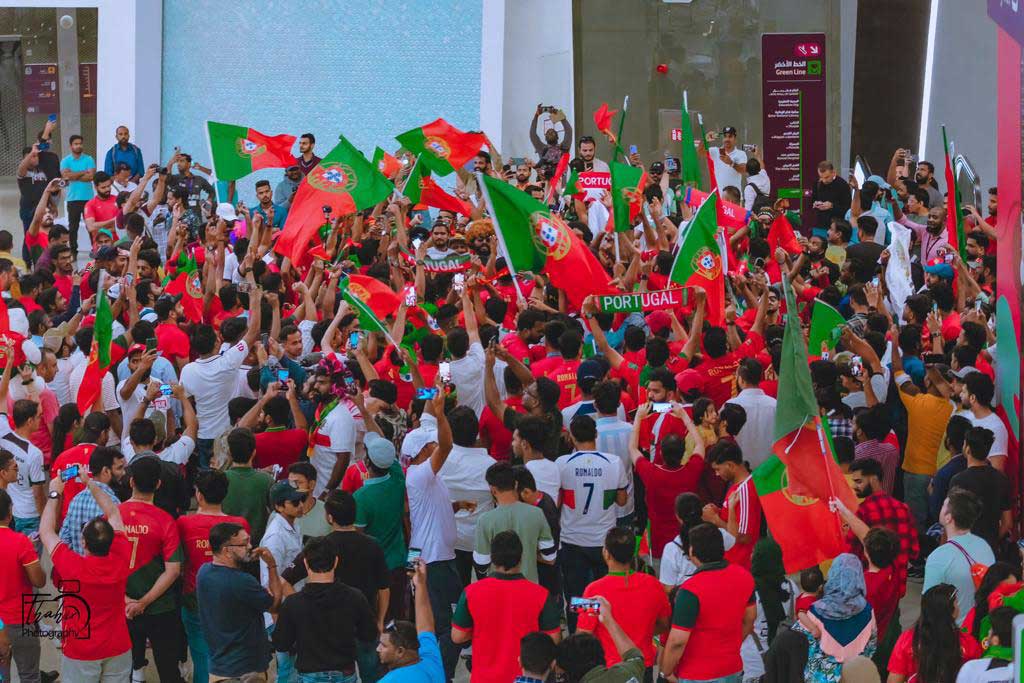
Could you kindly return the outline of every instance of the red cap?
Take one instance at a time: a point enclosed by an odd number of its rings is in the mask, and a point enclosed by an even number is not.
[[[134,352],[145,352],[147,349],[145,345],[140,343],[135,343],[130,346],[127,351],[127,356],[131,356]]]
[[[656,334],[662,330],[671,328],[671,317],[669,313],[661,310],[656,310],[646,316],[646,321],[651,333]]]
[[[675,378],[678,392],[681,396],[695,390],[700,391],[703,386],[703,380],[702,376],[698,370],[692,368],[688,368],[677,374]]]

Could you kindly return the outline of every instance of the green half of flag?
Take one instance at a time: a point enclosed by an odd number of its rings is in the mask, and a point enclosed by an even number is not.
[[[634,221],[638,215],[643,203],[643,192],[646,175],[642,167],[636,167],[613,161],[610,166],[615,232],[632,231]]]
[[[683,102],[681,108],[681,152],[682,178],[683,182],[692,184],[699,189],[703,190],[701,178],[700,166],[696,148],[696,142],[694,138],[691,116],[688,107],[687,97],[684,90]]]
[[[499,233],[506,247],[510,261],[508,265],[515,272],[525,271],[539,273],[546,264],[546,256],[535,240],[535,230],[532,218],[537,213],[550,217],[549,208],[505,181],[481,174],[487,199],[492,210],[495,230]]]
[[[350,291],[348,287],[348,278],[342,278],[339,282],[339,288],[345,301],[349,303],[353,310],[358,316],[360,328],[364,330],[382,332],[386,334],[390,332],[385,323],[379,319],[370,307],[361,299]]]
[[[97,301],[94,326],[94,337],[97,343],[99,364],[102,369],[110,366],[111,362],[111,345],[113,336],[112,332],[113,316],[108,297],[105,290],[101,289],[97,296]]]
[[[840,312],[820,299],[815,299],[811,319],[808,341],[809,354],[818,355],[822,352],[822,342],[826,343],[828,351],[835,349],[839,340],[842,329],[846,322]]]

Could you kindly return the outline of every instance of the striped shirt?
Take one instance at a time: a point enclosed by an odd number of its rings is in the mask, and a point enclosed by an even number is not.
[[[596,441],[596,447],[601,452],[618,456],[621,462],[627,483],[627,500],[625,504],[617,507],[617,516],[621,518],[632,514],[634,510],[634,493],[632,483],[632,469],[629,446],[633,428],[631,424],[620,419],[616,416],[603,416],[596,419],[597,436]]]
[[[899,462],[899,448],[885,441],[880,442],[874,439],[870,439],[855,445],[855,461],[866,459],[874,459],[881,464],[883,473],[882,480],[882,487],[887,494],[893,495],[896,479],[896,475]]]
[[[742,481],[731,486],[726,493],[724,504],[720,511],[721,518],[728,523],[729,509],[735,505],[737,520],[737,542],[725,555],[726,560],[749,569],[751,564],[753,549],[760,536],[762,511],[760,502],[755,489],[752,475]],[[746,543],[740,542],[738,536],[748,536],[750,541]]]

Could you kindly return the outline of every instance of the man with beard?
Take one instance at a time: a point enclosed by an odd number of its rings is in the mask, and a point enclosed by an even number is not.
[[[81,556],[86,552],[81,532],[85,524],[98,517],[103,515],[103,510],[93,494],[87,489],[82,489],[71,500],[59,534],[60,540]],[[122,485],[126,473],[124,456],[116,449],[108,447],[97,447],[89,457],[89,470],[91,478],[99,492],[108,496],[115,506],[122,502],[112,487]]]
[[[941,208],[943,201],[943,197],[938,188],[938,184],[934,176],[935,168],[931,162],[920,160],[916,166],[915,179],[917,185],[928,193],[929,197],[928,206]]]
[[[325,358],[315,372],[310,398],[316,403],[312,441],[313,451],[310,461],[318,471],[314,495],[319,496],[326,490],[333,490],[338,487],[348,466],[355,448],[356,434],[356,425],[352,415],[339,396],[339,391],[344,392],[344,370],[340,367],[336,369],[330,365],[339,361]]]
[[[292,200],[299,185],[303,178],[303,173],[298,165],[294,165],[288,167],[285,171],[285,176],[282,180],[276,187],[274,191],[273,198],[274,203],[283,207],[287,210],[291,207]]]
[[[443,259],[453,254],[453,250],[449,247],[449,228],[447,223],[440,222],[436,222],[431,231],[431,238],[425,254],[432,259]]]
[[[283,228],[288,212],[286,207],[275,203],[272,198],[273,195],[269,180],[259,180],[255,186],[256,194],[258,201],[257,206],[252,209],[252,212],[260,214],[264,220],[264,225],[268,225],[273,228]]]
[[[70,154],[63,159],[60,165],[62,178],[68,183],[67,199],[68,225],[72,250],[77,254],[78,242],[78,232],[86,203],[92,198],[94,194],[91,182],[96,171],[96,161],[90,156],[83,153],[83,139],[81,135],[72,135],[69,139]]]
[[[941,256],[950,249],[946,236],[946,212],[942,209],[941,202],[937,205],[933,205],[927,212],[927,222],[922,225],[906,215],[901,211],[897,203],[892,204],[895,220],[902,225],[912,230],[916,236],[920,246],[919,262],[923,264]]]
[[[94,176],[94,187],[97,195],[86,203],[84,213],[86,224],[91,240],[95,243],[98,231],[104,229],[111,231],[111,235],[116,235],[115,230],[116,219],[120,211],[117,205],[116,197],[112,192],[112,177],[104,172],[97,172]]]
[[[608,164],[604,161],[596,158],[596,144],[593,136],[582,136],[578,143],[578,158],[583,161],[583,171],[589,171],[610,172]]]
[[[537,124],[540,116],[543,111],[542,105],[538,105],[530,125],[530,139],[538,156],[540,164],[553,166],[557,164],[563,154],[569,152],[573,135],[572,127],[569,121],[560,110],[549,111],[552,119],[559,117],[563,127],[563,134],[561,142],[559,142],[559,133],[553,126],[544,131],[544,138],[543,142],[537,134]]]
[[[128,438],[130,425],[140,404],[146,400],[146,394],[153,365],[158,357],[157,349],[147,350],[143,343],[135,343],[127,351],[128,365],[131,375],[126,379],[120,382],[117,387],[117,396],[123,418],[122,432],[120,436],[121,441]]]
[[[171,175],[167,182],[168,191],[184,190],[187,196],[186,207],[197,214],[201,214],[201,207],[202,197],[205,193],[205,199],[212,204],[216,204],[216,197],[214,189],[205,178],[192,174],[192,159],[189,154],[179,153],[174,160],[177,164],[178,174]]]
[[[44,189],[30,222],[25,237],[22,253],[26,255],[29,267],[38,260],[49,244],[49,230],[53,227],[55,215],[55,202],[61,191],[61,179],[55,178],[49,182]]]
[[[300,136],[299,143],[300,156],[298,159],[298,166],[303,176],[307,175],[322,159],[315,155],[313,151],[315,144],[315,136],[311,133],[305,133]]]
[[[869,527],[885,527],[895,532],[899,539],[899,550],[893,565],[901,598],[906,593],[907,569],[909,562],[917,557],[920,549],[915,522],[907,505],[884,492],[881,482],[883,472],[882,466],[877,460],[866,458],[853,462],[850,466],[850,473],[855,492],[861,501],[855,515]],[[863,559],[863,546],[851,531],[847,540],[851,551]]]
[[[813,227],[817,230],[827,230],[831,226],[833,219],[843,219],[851,203],[850,185],[835,172],[834,165],[829,161],[823,161],[818,164],[818,180],[815,184],[812,194],[812,205],[816,212],[816,219]]]

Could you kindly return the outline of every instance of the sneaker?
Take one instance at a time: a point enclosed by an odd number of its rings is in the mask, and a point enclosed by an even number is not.
[[[193,668],[188,662],[178,662],[179,674],[183,682],[187,683],[192,680]]]
[[[60,675],[58,671],[40,671],[40,679],[42,683],[53,683],[58,680]]]
[[[145,669],[136,669],[132,671],[131,679],[132,683],[146,683]]]

